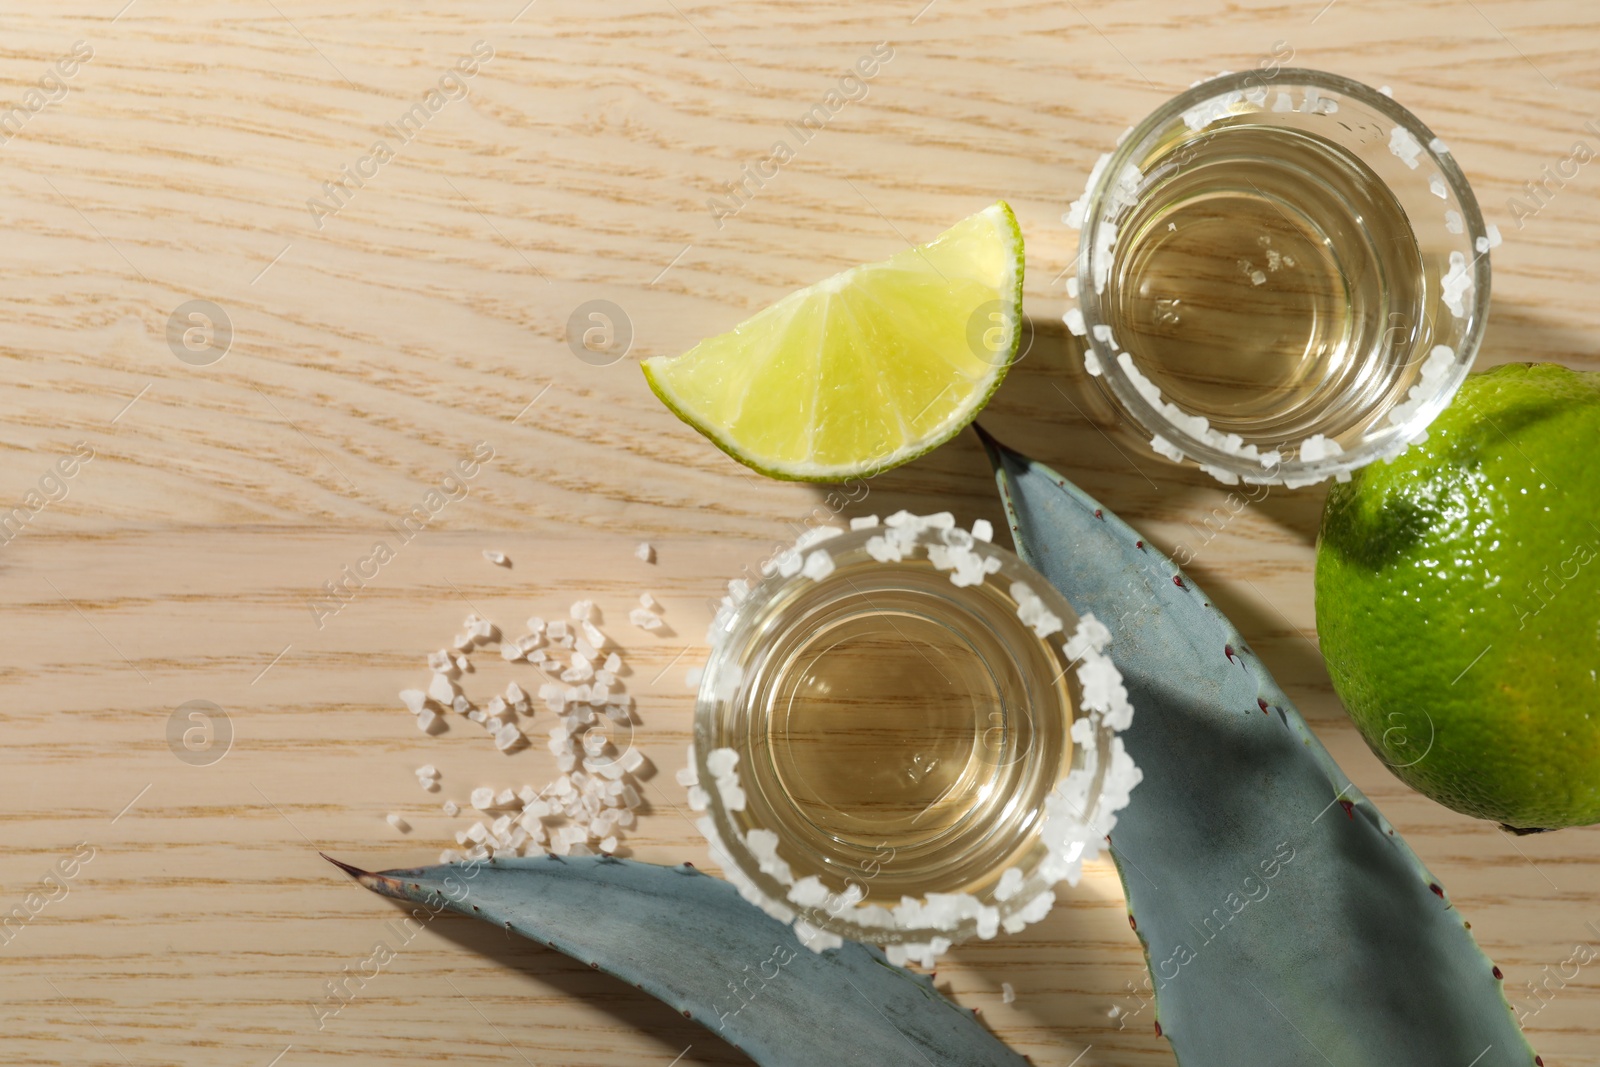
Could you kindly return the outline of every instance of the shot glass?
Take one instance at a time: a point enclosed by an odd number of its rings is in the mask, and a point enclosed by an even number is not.
[[[1114,708],[1085,705],[1082,677],[1113,678],[1104,626],[1078,617],[1060,594],[1021,560],[937,515],[925,520],[902,514],[893,526],[858,529],[793,549],[772,561],[768,578],[728,601],[713,628],[713,651],[700,684],[694,731],[691,798],[718,862],[749,899],[796,927],[811,946],[824,949],[844,937],[887,946],[893,960],[931,959],[954,941],[1020,927],[1049,911],[1056,881],[1076,878],[1082,860],[1097,851],[1137,774],[1114,735],[1128,720],[1125,694]]]
[[[1082,227],[1076,277],[1069,284],[1068,327],[1086,340],[1085,369],[1099,378],[1113,403],[1159,454],[1194,462],[1223,482],[1307,484],[1351,471],[1417,441],[1453,396],[1474,360],[1485,329],[1490,287],[1489,251],[1500,235],[1485,224],[1468,182],[1444,142],[1386,93],[1323,71],[1284,69],[1228,75],[1199,84],[1156,109],[1100,161],[1066,221]]]

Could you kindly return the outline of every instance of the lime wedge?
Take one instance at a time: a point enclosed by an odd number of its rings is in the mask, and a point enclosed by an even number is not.
[[[1014,358],[1020,336],[1024,241],[1010,207],[1001,201],[953,226],[928,244],[906,250],[885,261],[858,266],[789,295],[727,333],[707,339],[679,357],[653,357],[641,365],[652,390],[678,416],[740,462],[776,479],[834,481],[874,474],[904,464],[950,439],[975,417],[999,385]]]

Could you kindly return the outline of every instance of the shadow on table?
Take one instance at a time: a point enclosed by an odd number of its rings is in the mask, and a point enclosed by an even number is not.
[[[1248,503],[1230,498],[1235,492],[1196,468],[1174,464],[1151,452],[1147,442],[1129,430],[1097,383],[1083,370],[1081,342],[1058,320],[1030,318],[1022,354],[978,419],[985,430],[1007,445],[1054,468],[1127,521],[1151,534],[1152,541],[1171,554],[1180,542],[1145,528],[1154,523],[1182,525],[1187,541],[1208,540],[1241,505],[1262,516],[1303,544],[1314,542],[1325,491],[1319,487],[1253,493]],[[1003,516],[989,463],[977,435],[970,428],[923,458],[870,479],[864,496],[845,509],[845,517],[873,514],[883,516],[903,508],[919,513],[951,509],[963,523],[982,516],[1003,529]]]
[[[442,913],[429,928],[446,939],[509,970],[517,971],[547,988],[585,1004],[659,1042],[663,1053],[660,1063],[666,1063],[692,1045],[693,1051],[681,1064],[714,1064],[723,1067],[751,1067],[755,1062],[699,1024],[681,1016],[663,1002],[613,976],[598,972],[559,952],[517,935],[468,917]]]

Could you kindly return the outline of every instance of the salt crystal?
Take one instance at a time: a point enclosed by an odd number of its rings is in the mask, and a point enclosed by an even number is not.
[[[427,778],[432,779],[440,777],[440,773],[434,765],[430,764],[426,764],[417,768],[415,772],[419,778]]]
[[[470,793],[470,802],[473,807],[479,810],[488,810],[494,806],[495,796],[494,791],[488,787],[477,787]]]
[[[499,566],[508,566],[509,562],[508,557],[502,552],[491,550],[484,550],[483,553],[484,558],[493,564]]]
[[[417,722],[419,729],[426,733],[431,733],[434,727],[440,720],[436,713],[429,709],[424,709],[417,717]]]
[[[1003,1003],[1008,1004],[1014,1003],[1016,999],[1015,991],[1012,985],[1008,982],[1002,982],[1002,999]]]
[[[1160,434],[1153,436],[1150,443],[1152,450],[1176,462],[1183,462],[1185,454]]]
[[[386,817],[386,821],[394,828],[402,833],[406,833],[410,831],[411,827],[400,815],[393,813],[389,813]]]
[[[1423,147],[1410,131],[1401,126],[1396,126],[1392,129],[1389,144],[1390,151],[1411,169],[1416,169],[1418,165],[1418,157],[1423,153]]]
[[[1441,278],[1441,298],[1454,316],[1458,318],[1465,316],[1465,295],[1473,288],[1474,282],[1464,255],[1459,252],[1452,252],[1449,259],[1450,268]]]
[[[1464,230],[1464,226],[1462,217],[1460,213],[1454,210],[1447,210],[1445,214],[1445,219],[1446,229],[1453,234],[1461,234]]]
[[[502,645],[500,649],[500,653],[503,659],[509,662],[515,662],[526,658],[526,650],[521,648],[519,644],[511,643]]]
[[[989,520],[980,518],[974,521],[971,532],[975,540],[988,543],[992,541],[993,533],[993,528]]]
[[[582,621],[589,621],[593,618],[594,608],[593,601],[585,599],[574,602],[570,609],[570,616],[573,620]]]
[[[802,573],[806,577],[818,582],[834,571],[835,565],[830,554],[825,549],[817,549],[810,553],[806,558]]]
[[[436,673],[449,673],[455,669],[454,659],[446,651],[440,650],[429,654],[428,661],[430,669]]]
[[[639,598],[639,604],[646,609],[656,610],[660,607],[659,602],[648,592],[643,592]]]
[[[639,559],[648,563],[653,563],[655,559],[655,551],[652,545],[647,542],[640,542],[636,547],[634,554]]]
[[[455,684],[446,676],[442,674],[435,674],[427,691],[428,695],[441,704],[447,706],[451,705],[456,694]]]
[[[614,836],[607,836],[600,841],[598,847],[600,852],[608,854],[615,852],[618,847],[618,839]]]
[[[471,709],[471,703],[465,695],[457,694],[451,703],[452,710],[459,714],[467,714]]]
[[[399,697],[406,708],[413,714],[420,714],[424,708],[427,698],[427,694],[420,690],[412,689],[406,689],[399,692]]]
[[[452,799],[445,802],[442,806],[443,813],[448,816],[453,817],[459,814],[460,808],[459,803]]]

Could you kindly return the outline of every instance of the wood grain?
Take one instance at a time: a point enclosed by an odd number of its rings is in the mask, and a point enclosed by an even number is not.
[[[1333,697],[1315,645],[1309,578],[1321,490],[1277,491],[1235,515],[1205,476],[1169,465],[1120,432],[1076,370],[1078,354],[1060,328],[1060,275],[1075,247],[1059,216],[1117,133],[1197,77],[1253,65],[1286,43],[1297,62],[1389,86],[1451,145],[1507,242],[1495,253],[1494,312],[1482,363],[1544,358],[1597,370],[1600,170],[1584,167],[1519,227],[1507,200],[1566,155],[1600,111],[1600,12],[1576,0],[1258,3],[926,3],[489,2],[75,0],[0,10],[0,100],[25,108],[30,85],[55,98],[7,129],[0,155],[6,254],[0,264],[0,512],[11,509],[79,441],[96,455],[0,554],[5,586],[0,901],[9,910],[82,841],[95,848],[66,891],[0,949],[0,1060],[21,1064],[730,1064],[748,1062],[695,1025],[571,961],[466,922],[441,918],[321,1031],[308,1005],[343,968],[365,957],[393,909],[336,876],[315,850],[374,865],[431,860],[456,826],[436,806],[482,782],[543,781],[542,748],[506,758],[462,729],[431,740],[418,733],[393,700],[474,607],[510,624],[592,593],[616,620],[646,587],[666,602],[674,636],[629,638],[643,749],[662,767],[633,847],[646,860],[704,859],[672,778],[691,713],[683,682],[720,583],[826,505],[819,489],[764,481],[726,460],[654,402],[633,364],[726,328],[788,290],[849,264],[885,256],[1004,196],[1027,235],[1034,346],[984,416],[994,433],[1060,468],[1167,549],[1189,548],[1192,572],[1246,633],[1338,758],[1447,885],[1519,1004],[1582,943],[1600,944],[1600,830],[1574,830],[1515,841],[1409,793],[1373,760]],[[1171,1064],[1130,988],[1144,974],[1114,871],[1103,863],[1038,927],[953,952],[938,981],[1042,1066]],[[482,440],[496,452],[470,489],[320,630],[306,603]],[[920,507],[998,519],[990,474],[968,433],[921,462],[879,478],[850,514]],[[894,58],[732,218],[706,207],[878,42]],[[330,216],[307,207],[481,40],[494,55]],[[1595,1063],[1600,978],[1586,967],[1528,1019],[1547,1065]],[[181,763],[166,740],[173,710],[196,698],[219,704],[234,729],[227,755],[207,767]],[[222,307],[234,331],[226,356],[203,367],[179,361],[166,340],[173,310],[194,299]],[[568,348],[568,317],[591,299],[616,304],[633,336],[626,359],[595,367]],[[441,795],[418,792],[410,770],[425,761],[445,771]],[[79,40],[94,52],[70,78],[46,79]],[[638,539],[657,543],[656,566],[632,558]],[[383,822],[393,810],[414,824],[403,838]],[[480,558],[492,546],[512,556],[510,571]]]

